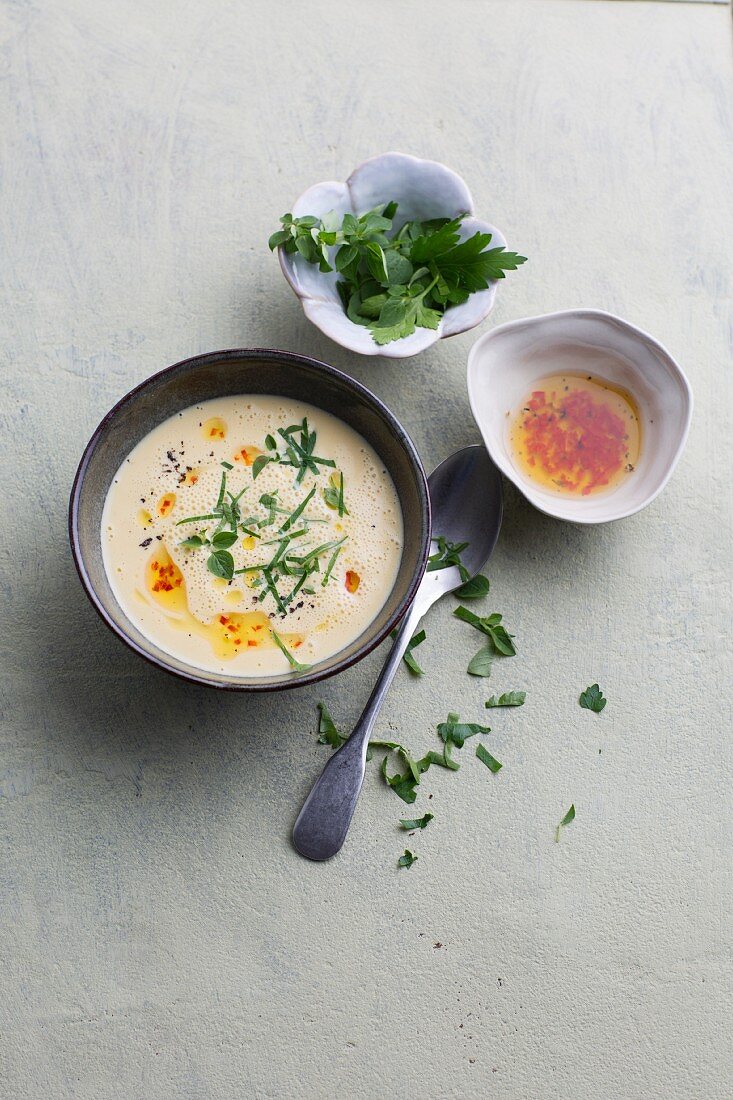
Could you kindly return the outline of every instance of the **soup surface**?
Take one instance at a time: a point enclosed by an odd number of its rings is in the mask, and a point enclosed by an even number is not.
[[[373,448],[349,426],[322,410],[282,398],[256,395],[220,398],[191,407],[161,423],[134,448],[113,479],[103,511],[102,540],[105,568],[119,605],[150,641],[168,653],[200,669],[245,677],[273,675],[315,664],[346,647],[366,629],[386,601],[396,578],[403,544],[403,520],[393,482]]]
[[[566,495],[586,495],[612,490],[634,473],[640,453],[641,433],[638,408],[631,395],[602,379],[591,376],[562,373],[540,379],[523,401],[510,426],[511,450],[518,468],[545,489]]]

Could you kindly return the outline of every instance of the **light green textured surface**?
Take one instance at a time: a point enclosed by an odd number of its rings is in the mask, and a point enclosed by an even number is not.
[[[13,1100],[227,1100],[231,1098],[540,1098],[714,1100],[730,1095],[731,891],[729,642],[731,231],[731,64],[729,12],[714,5],[499,2],[244,3],[4,2],[0,11],[3,461],[0,831],[0,1094]],[[321,688],[254,700],[197,690],[144,666],[99,624],[73,573],[65,537],[65,503],[78,456],[98,419],[130,386],[171,361],[220,346],[281,346],[324,358],[368,383],[404,421],[428,467],[477,437],[465,397],[465,361],[473,333],[443,343],[412,362],[356,361],[307,324],[264,244],[279,215],[308,183],[343,176],[364,157],[393,147],[443,160],[465,175],[478,207],[531,262],[501,286],[492,322],[579,304],[608,308],[658,335],[689,372],[697,403],[689,447],[669,488],[646,512],[606,529],[577,530],[537,514],[509,489],[505,525],[493,560],[491,610],[502,610],[520,650],[485,682],[464,675],[478,638],[442,605],[428,617],[423,682],[398,677],[380,727],[424,751],[449,709],[479,722],[489,692],[528,689],[524,708],[491,714],[487,746],[505,765],[494,778],[466,746],[458,775],[429,772],[414,810],[436,818],[413,842],[417,865],[398,872],[404,805],[371,774],[342,856],[320,867],[298,859],[287,838],[296,811],[328,752],[312,733],[319,697],[347,729],[363,705],[382,653]],[[578,691],[598,679],[610,702],[600,718],[577,707]],[[578,816],[556,845],[553,828],[572,801]]]

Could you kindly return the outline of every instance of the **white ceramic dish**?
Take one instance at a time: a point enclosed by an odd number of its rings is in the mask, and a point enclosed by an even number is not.
[[[559,312],[507,323],[488,332],[473,345],[468,360],[468,390],[472,411],[487,448],[497,466],[539,510],[552,516],[580,524],[602,523],[632,515],[650,503],[666,485],[683,450],[689,430],[693,401],[689,381],[668,351],[648,334],[615,316],[599,310],[582,309]],[[510,449],[509,429],[512,416],[536,380],[563,371],[592,374],[627,390],[637,401],[641,422],[641,454],[633,474],[609,492],[575,498],[547,491],[528,478],[514,462]]]
[[[391,152],[367,160],[353,172],[346,182],[322,182],[311,187],[298,198],[291,211],[295,217],[310,215],[321,217],[332,210],[342,217],[344,213],[362,214],[380,204],[395,200],[400,205],[394,223],[397,230],[406,220],[457,216],[463,213],[473,214],[473,200],[465,182],[454,172],[442,164],[400,153]],[[306,316],[332,340],[359,354],[400,358],[415,355],[442,338],[455,335],[478,325],[492,309],[496,292],[496,281],[492,281],[488,289],[473,293],[465,303],[447,310],[436,330],[418,328],[411,336],[379,347],[367,329],[352,322],[345,313],[336,286],[339,277],[337,272],[323,273],[297,253],[287,254],[279,247],[279,260],[283,274],[300,300]],[[479,231],[492,233],[492,246],[507,246],[501,231],[487,223],[470,216],[462,224],[462,239]]]

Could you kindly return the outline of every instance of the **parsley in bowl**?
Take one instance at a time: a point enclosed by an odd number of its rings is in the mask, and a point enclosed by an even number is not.
[[[344,184],[326,183],[310,188],[281,219],[281,228],[270,236],[270,249],[278,249],[283,273],[301,300],[307,316],[332,339],[356,352],[401,357],[413,355],[440,339],[475,327],[493,306],[497,281],[526,261],[524,257],[508,250],[499,230],[472,217],[472,198],[461,178],[443,165],[392,152],[366,162]]]

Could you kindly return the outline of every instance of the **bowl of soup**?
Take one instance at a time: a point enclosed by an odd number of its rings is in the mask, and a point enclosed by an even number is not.
[[[535,507],[549,515],[581,524],[602,523],[632,515],[648,505],[665,487],[684,449],[692,414],[692,392],[684,372],[668,351],[651,336],[620,318],[599,310],[579,309],[523,319],[498,326],[474,343],[468,360],[468,391],[473,414],[493,461]]]
[[[410,605],[424,572],[430,544],[430,510],[426,476],[414,446],[395,416],[365,387],[326,364],[290,352],[256,349],[215,352],[188,359],[155,374],[125,396],[103,419],[84,451],[72,489],[69,518],[72,553],[86,593],[106,624],[133,650],[165,670],[195,682],[235,690],[271,690],[315,682],[340,671],[362,658],[390,633]]]

